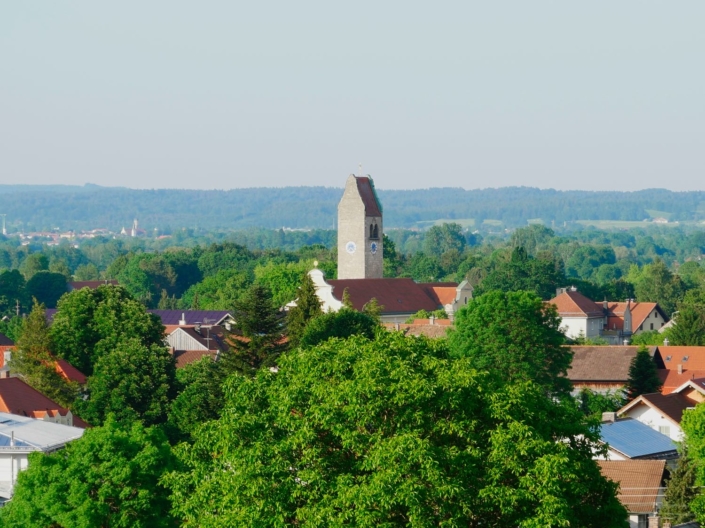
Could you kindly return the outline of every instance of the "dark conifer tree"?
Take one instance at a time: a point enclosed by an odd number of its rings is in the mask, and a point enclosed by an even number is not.
[[[235,320],[234,329],[230,337],[231,350],[223,356],[224,366],[227,372],[239,372],[243,374],[251,375],[261,367],[275,366],[277,357],[285,350],[283,317],[273,303],[271,291],[263,285],[253,284],[235,306],[234,315]]]
[[[670,521],[671,525],[675,525],[689,522],[695,520],[695,516],[690,508],[690,504],[699,493],[699,489],[696,485],[696,468],[695,463],[687,456],[687,450],[683,450],[679,459],[677,465],[670,478],[667,480],[663,506],[661,510],[661,517],[665,520]]]
[[[662,384],[658,376],[656,365],[646,347],[642,346],[632,360],[629,371],[629,377],[626,388],[626,396],[630,401],[642,394],[659,392]]]
[[[316,290],[310,275],[307,273],[303,276],[301,285],[298,289],[298,295],[295,306],[290,309],[287,316],[287,332],[291,346],[298,346],[298,345],[306,327],[311,320],[323,314],[320,300],[316,294]]]

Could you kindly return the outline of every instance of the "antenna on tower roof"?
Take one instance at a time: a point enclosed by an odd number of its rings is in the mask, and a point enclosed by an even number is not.
[[[362,163],[359,163],[358,172],[358,176],[363,176],[362,167]]]

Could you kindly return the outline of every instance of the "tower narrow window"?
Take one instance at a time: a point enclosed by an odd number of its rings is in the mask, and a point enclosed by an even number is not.
[[[373,226],[374,225],[370,224],[369,233],[369,238],[374,238],[374,231]]]

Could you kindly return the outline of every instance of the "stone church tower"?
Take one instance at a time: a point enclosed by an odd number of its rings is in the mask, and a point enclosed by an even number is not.
[[[343,195],[338,205],[338,279],[350,279],[383,278],[383,230],[382,207],[377,197],[371,177],[350,175],[347,181]]]

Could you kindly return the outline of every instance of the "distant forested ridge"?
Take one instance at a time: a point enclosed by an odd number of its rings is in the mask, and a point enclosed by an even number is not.
[[[316,187],[254,188],[227,190],[140,190],[95,186],[52,186],[0,185],[0,214],[6,214],[10,231],[55,228],[81,230],[101,227],[116,230],[129,227],[136,217],[143,228],[164,230],[185,228],[214,229],[239,229],[252,227],[305,229],[310,228],[330,229],[335,227],[337,205],[342,193],[342,188]],[[457,188],[438,188],[414,190],[378,190],[384,208],[386,228],[422,227],[439,220],[467,220],[465,224],[478,226],[487,221],[500,221],[506,228],[526,225],[527,221],[542,221],[547,224],[586,220],[635,221],[661,217],[674,221],[696,221],[705,219],[705,192],[676,192],[660,189],[652,189],[630,192],[557,191],[525,187],[510,187],[495,189],[467,190]]]

